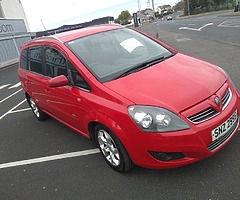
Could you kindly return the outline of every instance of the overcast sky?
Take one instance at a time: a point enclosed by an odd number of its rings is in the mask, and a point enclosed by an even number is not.
[[[63,1],[57,0],[37,0],[39,1],[31,0],[21,0],[23,6],[26,14],[29,26],[31,31],[44,31],[44,25],[46,29],[58,28],[59,26],[71,24],[76,24],[93,20],[94,19],[107,16],[112,16],[116,19],[122,10],[127,10],[131,13],[138,11],[138,0],[75,0],[67,0]],[[160,6],[166,4],[174,5],[180,0],[154,0],[155,6]],[[145,9],[147,6],[147,0],[140,0],[141,9]],[[152,0],[150,0],[150,7]]]

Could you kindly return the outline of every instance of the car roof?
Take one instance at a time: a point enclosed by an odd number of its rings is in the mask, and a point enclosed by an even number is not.
[[[123,26],[116,24],[106,24],[104,25],[100,25],[92,26],[75,30],[69,31],[64,32],[53,35],[36,38],[35,41],[39,41],[49,39],[49,38],[56,39],[61,42],[63,43],[71,41],[75,39],[98,33],[108,31],[117,29],[124,28]]]

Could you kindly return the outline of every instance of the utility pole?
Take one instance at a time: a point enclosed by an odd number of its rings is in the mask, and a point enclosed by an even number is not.
[[[188,0],[188,16],[190,16],[190,0]]]
[[[152,4],[153,12],[153,14],[154,12],[153,17],[155,21],[155,13],[154,0],[152,0]]]
[[[140,12],[141,11],[141,7],[140,0],[137,0],[138,4],[138,11]]]

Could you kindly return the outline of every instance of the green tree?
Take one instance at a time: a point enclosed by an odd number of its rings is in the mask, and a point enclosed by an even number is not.
[[[118,17],[118,21],[119,19],[122,25],[126,25],[130,22],[128,21],[131,20],[131,15],[128,10],[124,10],[126,11],[122,11],[120,15]]]
[[[209,11],[229,8],[230,5],[230,9],[232,6],[233,8],[234,0],[184,0],[185,5],[184,14],[187,15],[188,9],[187,10],[188,3],[189,1],[190,14],[197,14],[203,12],[207,12]]]
[[[184,0],[182,0],[178,2],[174,7],[175,10],[183,10],[185,6]]]

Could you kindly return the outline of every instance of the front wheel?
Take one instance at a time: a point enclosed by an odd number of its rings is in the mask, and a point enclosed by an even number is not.
[[[107,128],[102,125],[98,125],[95,129],[96,138],[98,146],[102,155],[106,161],[110,166],[112,168],[116,171],[121,172],[125,172],[129,170],[133,167],[133,164],[127,152],[122,144],[118,138]]]
[[[34,100],[30,97],[28,99],[28,103],[31,108],[33,113],[38,120],[41,121],[46,120],[44,119],[48,118],[48,115],[44,113],[44,112],[39,109]]]

